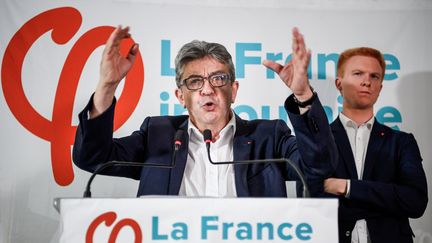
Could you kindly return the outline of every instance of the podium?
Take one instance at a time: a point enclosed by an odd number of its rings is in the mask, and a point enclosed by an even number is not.
[[[56,199],[54,203],[60,211],[61,243],[74,242],[96,243],[101,242],[107,243],[176,242],[208,243],[213,242],[321,242],[329,243],[338,241],[337,216],[338,199],[268,198],[195,198],[173,197],[144,197],[140,198],[119,199],[103,198]]]

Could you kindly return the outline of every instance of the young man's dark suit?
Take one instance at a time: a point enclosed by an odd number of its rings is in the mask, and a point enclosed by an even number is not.
[[[289,111],[298,112],[298,107],[290,96],[287,100],[285,106],[296,133],[295,138],[283,120],[259,120],[247,121],[236,116],[236,131],[234,137],[233,148],[234,160],[249,160],[271,158],[288,158],[299,166],[303,171],[308,181],[321,181],[335,171],[331,164],[337,160],[337,150],[322,106],[317,97],[308,112],[302,115],[293,113]],[[80,123],[77,132],[73,152],[73,159],[75,164],[82,169],[92,172],[101,164],[111,160],[134,161],[170,164],[173,147],[174,135],[178,129],[187,130],[188,116],[173,116],[147,117],[139,129],[130,136],[118,139],[112,139],[114,109],[115,103],[106,111],[98,117],[88,120],[87,113],[92,104],[91,100],[80,116]],[[239,197],[286,197],[285,181],[298,179],[293,170],[285,163],[263,163],[259,164],[234,165],[236,190]],[[127,177],[140,180],[138,195],[178,195],[184,172],[188,149],[188,136],[187,131],[183,138],[183,143],[177,155],[175,169],[124,167],[110,167],[103,174]]]
[[[366,219],[369,235],[372,243],[390,242],[394,243],[401,242],[412,242],[413,231],[410,227],[408,218],[419,218],[424,212],[428,203],[426,178],[422,165],[422,160],[418,146],[413,135],[403,132],[394,130],[375,121],[371,132],[366,155],[362,180],[358,180],[353,154],[346,132],[339,118],[330,125],[339,151],[339,161],[335,174],[331,177],[351,179],[351,188],[349,198],[340,197],[339,216],[339,232],[340,242],[351,242],[351,232],[358,219]]]

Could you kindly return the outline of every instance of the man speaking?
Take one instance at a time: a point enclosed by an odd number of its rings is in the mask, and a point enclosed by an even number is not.
[[[100,80],[94,94],[85,108],[79,115],[80,124],[77,131],[73,152],[74,163],[82,169],[93,172],[102,164],[112,161],[130,161],[143,163],[143,167],[112,166],[102,172],[107,175],[126,177],[141,180],[137,195],[167,195],[229,197],[287,197],[285,182],[289,180],[299,180],[298,173],[287,163],[262,163],[236,164],[235,161],[286,158],[296,164],[303,173],[308,182],[324,181],[333,171],[332,163],[337,160],[337,150],[324,111],[316,93],[309,84],[307,70],[311,54],[306,48],[303,36],[295,27],[293,30],[292,61],[284,66],[271,61],[264,61],[264,65],[276,72],[292,93],[285,101],[285,107],[296,134],[294,137],[283,120],[243,120],[234,113],[230,105],[235,102],[239,86],[231,56],[224,46],[216,43],[209,43],[202,41],[193,41],[184,45],[175,58],[176,86],[175,94],[178,100],[188,111],[188,115],[147,117],[138,130],[124,138],[113,138],[113,121],[116,102],[114,95],[116,88],[134,64],[135,57],[138,52],[138,45],[133,45],[127,56],[121,56],[119,51],[120,43],[123,39],[130,37],[129,28],[118,26],[110,36],[103,52],[100,70]],[[172,159],[174,139],[179,130],[185,131],[179,140],[182,144],[177,153],[174,168],[145,167],[152,164],[169,165]],[[210,163],[203,135],[204,130],[211,130],[212,158],[216,161],[234,161],[232,164],[215,165]]]

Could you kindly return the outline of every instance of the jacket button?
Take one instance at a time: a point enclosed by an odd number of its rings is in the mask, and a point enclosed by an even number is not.
[[[348,237],[350,236],[350,231],[346,231],[345,235]]]

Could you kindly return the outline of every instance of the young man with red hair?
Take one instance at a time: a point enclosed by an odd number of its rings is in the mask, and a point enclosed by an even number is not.
[[[426,177],[422,165],[422,160],[418,146],[413,135],[408,133],[397,131],[379,123],[374,116],[374,106],[381,92],[385,71],[385,62],[382,54],[376,49],[365,47],[346,50],[340,56],[337,67],[337,76],[335,83],[343,98],[343,109],[340,115],[331,125],[332,130],[339,152],[339,160],[335,174],[324,181],[324,189],[326,193],[339,196],[339,234],[340,242],[394,242],[413,242],[413,232],[409,224],[409,218],[417,218],[422,216],[426,208],[428,202]]]

